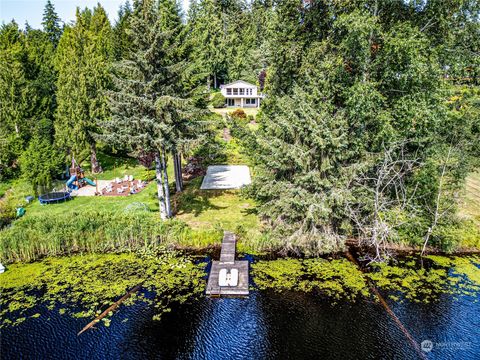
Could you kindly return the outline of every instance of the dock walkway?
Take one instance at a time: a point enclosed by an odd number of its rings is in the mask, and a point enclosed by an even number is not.
[[[249,266],[248,261],[242,260],[235,260],[236,244],[236,239],[235,234],[225,231],[221,249],[220,260],[218,261],[213,261],[207,284],[206,294],[213,297],[228,296],[248,296],[249,294],[248,286],[249,280],[249,273],[248,275]],[[238,269],[238,282],[237,286],[219,286],[219,273],[221,269],[227,269],[227,273],[234,269]]]

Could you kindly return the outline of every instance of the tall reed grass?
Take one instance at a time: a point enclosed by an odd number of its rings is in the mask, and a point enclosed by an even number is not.
[[[50,213],[34,214],[18,220],[8,227],[0,231],[0,258],[2,262],[7,263],[23,261],[32,261],[45,256],[52,256],[67,255],[75,253],[99,253],[133,251],[143,249],[153,250],[170,245],[178,245],[198,247],[204,247],[220,241],[222,234],[217,230],[193,230],[184,223],[179,221],[173,220],[162,222],[155,213],[139,212],[119,213],[89,210],[80,212],[72,212],[54,216]]]

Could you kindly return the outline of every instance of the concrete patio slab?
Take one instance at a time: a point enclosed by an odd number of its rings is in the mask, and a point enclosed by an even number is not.
[[[251,183],[251,179],[248,166],[244,165],[213,165],[208,167],[207,172],[204,178],[200,189],[204,190],[225,189],[238,189]]]

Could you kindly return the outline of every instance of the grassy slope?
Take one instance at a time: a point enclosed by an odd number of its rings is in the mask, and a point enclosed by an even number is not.
[[[480,227],[480,171],[475,172],[469,175],[466,180],[465,196],[463,201],[461,205],[461,214],[471,219],[475,220]]]
[[[243,110],[246,114],[248,117],[248,115],[252,115],[255,118],[259,110],[258,108],[216,108],[210,107],[210,109],[211,111],[220,115],[223,116],[228,113],[230,113],[238,109],[239,109]]]
[[[241,196],[240,191],[203,191],[199,189],[203,178],[198,178],[185,183],[185,190],[180,194],[176,194],[172,191],[172,206],[176,214],[175,218],[187,223],[194,231],[194,236],[198,235],[198,239],[191,239],[184,245],[197,244],[206,245],[201,242],[202,233],[214,230],[227,230],[234,231],[252,241],[259,236],[259,221],[253,210],[255,206],[254,202]],[[27,212],[25,217],[48,213],[53,217],[71,213],[73,218],[75,212],[104,211],[116,213],[124,212],[132,203],[144,203],[153,216],[157,214],[159,208],[156,196],[156,184],[152,181],[140,194],[123,197],[78,197],[68,202],[43,206],[36,200],[31,204],[26,206]],[[136,178],[141,178],[145,176],[145,169],[134,159],[114,157],[99,153],[99,159],[104,170],[102,174],[97,175],[97,179],[111,179],[131,174]],[[243,164],[248,161],[241,154],[238,144],[233,140],[225,144],[220,132],[215,140],[224,144],[215,151],[220,151],[221,156],[207,162],[211,164],[218,163]],[[20,202],[23,197],[31,192],[30,188],[25,181],[19,181],[13,189]],[[174,188],[173,164],[170,160],[168,170],[170,183],[172,190]],[[85,162],[81,164],[89,178],[96,178],[88,172],[89,163]],[[154,177],[154,171],[150,169],[149,178]],[[58,187],[63,186],[63,182],[60,182]]]
[[[200,229],[206,229],[214,227],[237,232],[241,232],[246,231],[251,234],[258,232],[259,223],[258,218],[254,212],[255,204],[252,200],[243,198],[238,190],[199,190],[202,178],[196,178],[190,183],[182,194],[174,199],[179,203],[177,214],[177,218],[186,222],[193,228]]]

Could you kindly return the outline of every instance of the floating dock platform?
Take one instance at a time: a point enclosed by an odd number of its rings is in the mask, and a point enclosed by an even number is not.
[[[249,266],[248,261],[244,260],[239,261],[235,260],[236,246],[236,238],[234,234],[230,232],[224,232],[224,237],[222,243],[221,252],[219,261],[213,261],[207,284],[206,294],[212,297],[228,296],[232,297],[237,296],[249,296]],[[233,268],[238,270],[238,282],[236,286],[219,286],[219,274],[221,269],[226,269],[229,274]]]

